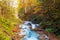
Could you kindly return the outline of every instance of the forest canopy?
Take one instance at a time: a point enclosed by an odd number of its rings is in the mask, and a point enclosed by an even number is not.
[[[17,23],[20,23],[25,20],[30,21],[32,21],[34,23],[40,24],[41,28],[45,30],[50,33],[54,34],[58,37],[60,37],[60,0],[14,0],[16,1],[13,0],[8,0],[10,1],[6,0],[0,0],[0,40],[11,40],[11,36],[13,36],[15,34],[12,30],[16,27],[14,26],[19,24]],[[13,4],[15,6],[12,6]],[[10,5],[11,3],[12,5]],[[15,3],[16,2],[16,5]],[[10,35],[10,36],[9,37],[9,35]]]

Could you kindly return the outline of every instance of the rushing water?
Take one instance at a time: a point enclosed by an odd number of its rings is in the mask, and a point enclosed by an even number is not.
[[[25,20],[24,24],[21,24],[20,27],[21,28],[20,33],[19,35],[23,35],[25,36],[21,39],[19,40],[39,40],[39,34],[36,32],[31,30],[30,28],[31,26],[33,30],[34,29],[38,26],[40,25],[36,24],[31,23],[33,22],[26,21]]]
[[[35,28],[35,24],[32,24],[32,22],[25,21],[24,24],[22,24],[20,25],[21,29],[20,35],[26,35],[21,39],[24,40],[39,40],[38,37],[38,33],[34,32],[36,31],[31,31],[30,26],[34,26],[32,28],[34,29]],[[33,25],[31,25],[27,24],[29,23]]]

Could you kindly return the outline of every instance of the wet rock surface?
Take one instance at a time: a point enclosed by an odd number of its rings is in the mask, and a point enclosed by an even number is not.
[[[28,24],[29,22],[19,25],[19,28],[18,29],[20,29],[20,31],[16,33],[16,35],[13,38],[12,40],[57,40],[57,38],[54,35],[47,33],[46,31],[43,30],[38,28],[36,25],[31,26],[31,24]],[[33,28],[34,30],[32,30]],[[33,26],[35,26],[33,27]],[[31,22],[30,22],[31,23]],[[27,24],[28,24],[28,25]]]

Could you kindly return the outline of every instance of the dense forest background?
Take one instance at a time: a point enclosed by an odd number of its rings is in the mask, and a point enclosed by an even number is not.
[[[39,27],[50,33],[51,33],[57,36],[56,37],[60,38],[60,5],[59,4],[60,4],[60,0],[29,0],[29,1],[27,1],[26,0],[24,1],[22,0],[22,1],[21,0],[16,0],[14,1],[14,0],[13,1],[12,0],[0,0],[0,40],[11,40],[11,37],[15,34],[12,30],[15,28],[15,26],[22,22],[22,21],[24,21],[24,20],[32,21],[33,23],[37,23],[40,24],[41,27]],[[13,4],[14,2],[16,2],[16,4]],[[12,5],[14,5],[13,7]],[[12,4],[12,5],[9,4]],[[16,6],[16,7],[15,7]]]

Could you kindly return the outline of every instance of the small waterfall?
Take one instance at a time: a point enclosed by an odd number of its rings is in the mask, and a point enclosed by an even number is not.
[[[38,33],[34,32],[36,31],[31,31],[30,26],[32,26],[32,30],[33,29],[37,26],[34,26],[37,24],[33,24],[33,23],[29,21],[25,21],[24,24],[21,24],[20,28],[21,26],[21,31],[19,35],[26,35],[21,39],[24,40],[39,40],[38,37]],[[30,24],[31,24],[32,25],[30,25]]]
[[[40,25],[38,24],[33,24],[32,22],[28,21],[24,21],[24,23],[20,25],[21,30],[20,31],[20,35],[19,33],[20,37],[22,35],[23,36],[21,40],[43,40],[41,39],[45,40],[49,40],[50,39],[46,36],[48,35],[46,35],[43,33],[41,32],[43,31],[39,31],[37,32],[35,31],[30,29],[34,29],[38,27]]]

